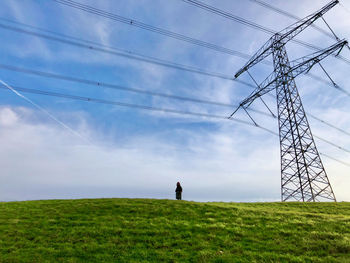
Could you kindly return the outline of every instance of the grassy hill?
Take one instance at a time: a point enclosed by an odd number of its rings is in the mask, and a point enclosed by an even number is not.
[[[56,200],[0,203],[0,262],[350,262],[350,203],[203,203],[163,200],[129,199],[90,199],[88,200]]]

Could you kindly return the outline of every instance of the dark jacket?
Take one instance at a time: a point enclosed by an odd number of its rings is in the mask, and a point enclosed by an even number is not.
[[[181,186],[177,186],[176,190],[175,191],[177,194],[178,192],[181,193],[182,191],[182,187]]]
[[[177,200],[181,200],[182,196],[181,198],[182,191],[182,187],[181,186],[177,186],[176,191],[175,189],[176,194],[176,198]]]

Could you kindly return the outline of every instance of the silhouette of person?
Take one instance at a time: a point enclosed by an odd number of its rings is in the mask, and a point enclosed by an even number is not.
[[[179,181],[178,183],[177,181],[177,186],[175,191],[176,193],[176,198],[177,200],[181,200],[182,198],[182,188]]]

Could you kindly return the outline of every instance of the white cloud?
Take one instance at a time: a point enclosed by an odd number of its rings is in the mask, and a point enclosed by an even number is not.
[[[15,125],[17,123],[18,119],[18,117],[16,113],[9,108],[4,108],[4,109],[0,111],[0,125],[5,127]]]
[[[263,142],[256,138],[253,149],[246,146],[250,136],[242,136],[242,131],[231,125],[225,126],[214,132],[196,133],[192,131],[178,130],[164,137],[180,135],[189,139],[185,145],[180,145],[171,140],[165,140],[162,134],[134,137],[125,142],[106,147],[108,141],[101,145],[86,145],[77,138],[53,123],[41,122],[32,122],[28,116],[41,113],[24,108],[2,107],[0,111],[0,164],[2,168],[0,179],[0,200],[16,200],[58,198],[107,197],[128,197],[173,198],[174,184],[178,181],[183,182],[185,198],[190,200],[207,201],[219,200],[230,201],[278,201],[280,188],[278,145],[275,137]],[[331,178],[339,200],[350,200],[345,184],[349,184],[350,178],[338,175]],[[332,175],[337,171],[346,171],[333,162],[326,162]],[[84,124],[84,130],[93,137],[96,132]]]

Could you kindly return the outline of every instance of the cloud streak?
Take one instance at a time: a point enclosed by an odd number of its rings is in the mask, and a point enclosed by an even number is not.
[[[54,121],[81,139],[85,141],[90,143],[89,140],[79,133],[77,132],[61,121],[59,120],[53,115],[45,109],[28,98],[16,90],[1,79],[0,78],[0,83],[1,83],[10,90],[14,93],[21,98],[25,100],[35,107],[48,116]]]

